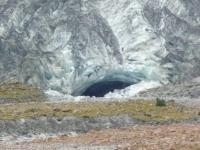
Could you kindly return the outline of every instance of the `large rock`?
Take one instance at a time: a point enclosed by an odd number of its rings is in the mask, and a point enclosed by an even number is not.
[[[146,0],[117,0],[115,1],[109,0],[17,0],[13,1],[9,0],[2,0],[0,6],[0,81],[10,80],[11,77],[30,85],[37,85],[46,89],[51,89],[74,95],[81,95],[86,89],[95,84],[100,82],[115,81],[121,81],[126,83],[133,84],[148,80],[152,80],[160,83],[177,82],[181,83],[199,76],[200,72],[198,65],[200,61],[200,14],[199,9],[200,5],[200,1],[194,0],[189,1],[185,0]]]

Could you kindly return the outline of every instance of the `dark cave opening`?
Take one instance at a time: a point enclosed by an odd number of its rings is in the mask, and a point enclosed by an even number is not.
[[[93,85],[88,88],[87,89],[83,94],[82,92],[82,96],[88,96],[93,97],[91,96],[100,97],[105,97],[103,96],[110,92],[112,92],[116,89],[123,89],[131,85],[130,83],[126,83],[121,81],[103,81],[105,82],[100,82]]]

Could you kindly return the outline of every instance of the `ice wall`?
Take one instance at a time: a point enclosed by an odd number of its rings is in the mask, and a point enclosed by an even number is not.
[[[200,6],[200,2],[195,0],[188,1],[186,0],[124,0],[33,0],[14,0],[16,1],[2,0],[0,4],[0,82],[14,78],[30,85],[37,85],[45,89],[55,90],[63,93],[75,95],[81,95],[88,88],[96,83],[110,81],[120,81],[132,84],[137,84],[145,88],[144,82],[148,83],[154,83],[149,87],[165,84],[169,82],[173,83],[186,81],[199,76],[200,74],[199,64],[200,60],[200,14],[199,10]]]

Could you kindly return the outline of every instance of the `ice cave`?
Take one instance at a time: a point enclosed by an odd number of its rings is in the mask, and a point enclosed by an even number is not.
[[[87,90],[83,92],[82,95],[83,96],[88,96],[93,97],[91,96],[100,97],[104,97],[104,95],[110,92],[112,92],[117,89],[123,89],[131,85],[131,83],[129,83],[121,81],[105,81],[101,82],[94,84],[86,89]]]

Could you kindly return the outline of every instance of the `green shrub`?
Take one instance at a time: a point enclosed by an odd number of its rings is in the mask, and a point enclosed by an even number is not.
[[[166,102],[165,101],[158,98],[156,100],[156,106],[166,106]]]
[[[175,100],[169,100],[169,102],[173,102],[174,104]]]
[[[38,109],[34,108],[30,108],[32,109],[28,109],[24,112],[27,113],[34,113],[38,111]]]

